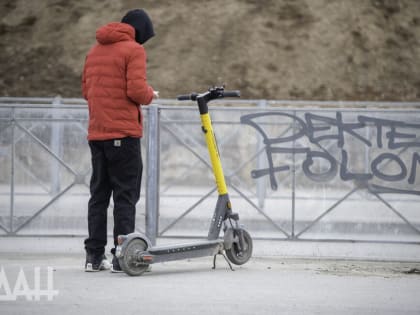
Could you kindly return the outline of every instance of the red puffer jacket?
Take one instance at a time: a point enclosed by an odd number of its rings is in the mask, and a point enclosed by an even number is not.
[[[153,88],[148,85],[146,77],[146,54],[143,46],[135,42],[135,31],[132,26],[122,23],[110,23],[97,29],[96,36],[98,42],[89,52],[86,59],[82,77],[82,89],[84,98],[88,101],[89,111],[89,117],[88,140],[104,140],[127,137],[142,137],[142,117],[140,104],[145,105],[150,104],[153,98]]]

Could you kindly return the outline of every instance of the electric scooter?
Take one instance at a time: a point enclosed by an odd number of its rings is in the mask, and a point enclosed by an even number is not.
[[[147,236],[141,233],[134,233],[118,236],[118,244],[116,250],[116,256],[123,271],[130,276],[139,276],[147,270],[149,265],[154,263],[209,256],[214,256],[213,263],[213,270],[216,266],[216,258],[218,254],[223,255],[232,271],[233,269],[229,261],[236,265],[243,265],[251,258],[253,246],[252,239],[249,233],[240,226],[238,214],[233,212],[227,188],[217,145],[208,108],[208,103],[213,100],[228,97],[240,97],[240,91],[225,91],[223,87],[214,87],[201,94],[194,93],[187,95],[181,95],[176,98],[180,100],[192,100],[197,102],[202,124],[202,130],[204,134],[218,191],[218,198],[206,240],[190,243],[161,246],[153,246]],[[218,237],[223,226],[223,238]]]

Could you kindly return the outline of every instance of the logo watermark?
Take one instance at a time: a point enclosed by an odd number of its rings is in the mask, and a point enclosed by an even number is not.
[[[20,269],[13,287],[13,291],[5,270],[1,265],[0,274],[0,301],[17,301],[19,297],[26,299],[28,301],[40,301],[41,297],[45,297],[47,301],[52,301],[54,297],[58,295],[59,291],[54,289],[53,268],[48,266],[45,271],[41,274],[41,267],[34,267],[33,276],[33,286],[31,287],[27,280],[26,274],[22,268]],[[46,276],[46,288],[41,285],[42,280],[41,275]]]

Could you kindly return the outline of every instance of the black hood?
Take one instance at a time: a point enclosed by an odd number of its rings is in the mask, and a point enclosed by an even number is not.
[[[135,30],[135,39],[137,43],[144,44],[148,40],[155,35],[152,22],[150,18],[144,10],[140,9],[136,9],[130,11],[123,17],[121,22],[131,25]]]

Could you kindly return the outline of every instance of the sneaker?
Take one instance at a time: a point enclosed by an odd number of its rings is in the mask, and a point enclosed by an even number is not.
[[[85,270],[87,272],[97,272],[103,270],[109,270],[111,266],[109,262],[104,254],[100,255],[99,256],[91,253],[87,253],[86,255]]]
[[[113,256],[111,267],[111,272],[114,273],[120,273],[124,272],[121,268],[117,257]]]

